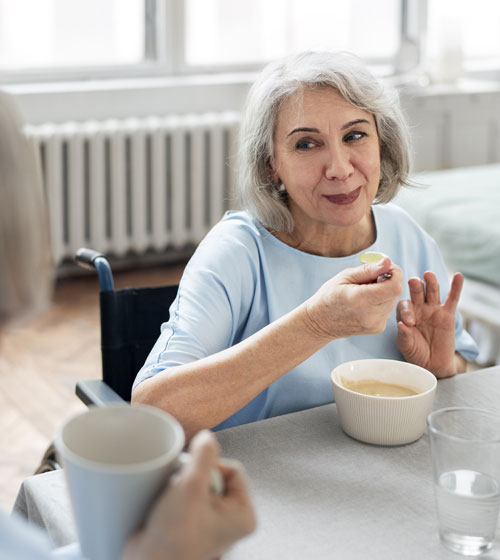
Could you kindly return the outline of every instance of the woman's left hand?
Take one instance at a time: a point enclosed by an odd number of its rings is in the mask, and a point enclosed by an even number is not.
[[[441,304],[439,283],[435,273],[428,271],[424,273],[424,282],[419,278],[411,278],[408,282],[410,293],[410,299],[401,300],[398,304],[397,310],[398,330],[397,343],[399,349],[408,362],[424,367],[433,373],[439,378],[451,376],[458,373],[455,356],[455,314],[464,280],[462,274],[458,273],[453,276],[450,289],[445,302]]]

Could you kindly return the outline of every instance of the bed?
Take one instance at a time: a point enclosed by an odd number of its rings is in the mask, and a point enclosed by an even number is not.
[[[413,174],[411,179],[420,186],[402,189],[394,201],[409,212],[413,217],[437,242],[450,272],[461,271],[466,279],[459,307],[467,323],[468,328],[480,346],[479,364],[484,366],[500,363],[500,164],[458,168]]]

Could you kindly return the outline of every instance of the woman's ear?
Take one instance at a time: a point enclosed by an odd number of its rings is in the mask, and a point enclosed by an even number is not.
[[[281,183],[281,181],[278,173],[275,169],[271,161],[269,159],[267,163],[268,171],[269,178],[273,184]]]
[[[281,182],[280,178],[277,172],[273,170],[271,170],[270,177],[273,183],[276,184],[280,184]]]

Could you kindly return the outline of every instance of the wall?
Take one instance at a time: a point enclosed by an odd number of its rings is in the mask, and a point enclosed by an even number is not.
[[[158,114],[233,110],[242,111],[249,87],[256,75],[247,73],[238,75],[189,77],[178,79],[158,79],[53,85],[47,85],[41,93],[39,85],[36,92],[25,86],[10,88],[16,97],[26,121],[33,124],[79,120],[136,117]],[[402,104],[410,124],[415,152],[413,170],[418,171],[500,162],[500,80],[484,81],[462,81],[459,85],[416,87],[406,87],[401,90]]]
[[[458,86],[434,86],[418,89],[406,89],[402,91],[402,104],[410,124],[414,151],[413,171],[432,170],[500,162],[500,82],[490,82],[463,82]]]

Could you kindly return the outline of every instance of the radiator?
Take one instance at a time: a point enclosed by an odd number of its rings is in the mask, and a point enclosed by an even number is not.
[[[78,247],[87,246],[112,256],[140,255],[150,251],[159,252],[196,245],[230,205],[234,179],[236,134],[240,121],[239,113],[227,112],[134,119],[45,124],[26,127],[26,132],[40,156],[42,176],[48,202],[52,244],[55,263],[60,264],[73,257]]]

